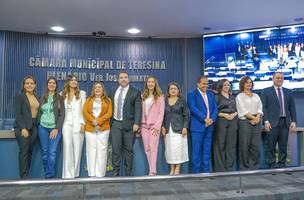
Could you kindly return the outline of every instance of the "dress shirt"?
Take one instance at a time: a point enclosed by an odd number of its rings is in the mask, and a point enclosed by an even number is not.
[[[286,116],[285,107],[284,96],[283,87],[280,87],[281,90],[282,102],[283,116]],[[280,101],[279,97],[278,90],[279,87],[275,86],[274,86],[278,99],[278,101]]]
[[[95,99],[93,103],[93,109],[92,107],[93,115],[95,118],[98,118],[102,110],[102,104],[101,100],[97,100]]]
[[[201,92],[201,91],[199,88],[198,90],[200,93],[203,99],[207,109],[207,113],[206,118],[210,118],[210,113],[208,99],[206,92],[205,93]]]
[[[146,117],[147,115],[148,117],[149,111],[153,103],[154,97],[155,96],[151,96],[149,97],[144,101],[145,105],[145,113],[144,113]]]
[[[114,111],[113,116],[115,120],[119,120],[123,120],[123,107],[126,96],[127,93],[129,89],[129,84],[128,86],[124,88],[120,86],[118,88],[115,93],[114,100]],[[121,90],[122,88],[123,89],[122,100],[122,104],[121,109],[120,111],[116,110],[118,109],[118,97]],[[117,114],[119,112],[121,113],[121,117],[122,118],[118,119]]]

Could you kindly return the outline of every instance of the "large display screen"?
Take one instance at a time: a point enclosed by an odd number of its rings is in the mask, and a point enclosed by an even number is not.
[[[279,71],[283,73],[285,78],[284,87],[296,90],[304,90],[304,25],[299,25],[280,27],[273,27],[265,29],[245,30],[243,31],[204,35],[203,40],[204,53],[203,58],[204,73],[208,76],[211,82],[216,83],[221,79],[226,78],[231,81],[233,90],[238,90],[239,86],[238,81],[245,75],[250,76],[254,83],[254,89],[259,90],[272,85],[272,76],[274,72]]]

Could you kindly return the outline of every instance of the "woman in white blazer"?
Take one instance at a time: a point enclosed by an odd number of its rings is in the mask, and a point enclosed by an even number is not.
[[[64,98],[65,110],[65,118],[62,131],[63,139],[63,163],[62,178],[74,178],[79,176],[81,156],[84,138],[84,126],[85,124],[83,116],[83,106],[85,102],[86,98],[86,94],[84,91],[80,91],[79,86],[77,79],[74,75],[69,75],[66,80],[64,85],[64,89],[62,94]]]

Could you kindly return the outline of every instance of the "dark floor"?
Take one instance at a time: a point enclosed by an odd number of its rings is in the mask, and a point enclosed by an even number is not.
[[[238,193],[239,187],[239,179],[236,177],[209,179],[177,180],[146,182],[134,182],[114,184],[89,184],[85,186],[86,190],[86,199],[108,199],[118,200],[122,199],[137,200],[145,199],[150,200],[182,199],[180,200],[195,199],[239,199],[244,200],[259,199],[268,199],[266,200],[278,199],[282,200],[289,199],[304,199],[304,173],[294,173],[291,175],[285,174],[242,177],[244,193]],[[81,185],[55,185],[51,186],[38,186],[16,187],[4,187],[0,188],[0,199],[10,200],[11,199],[43,200],[56,199],[64,200],[71,199],[69,200],[83,199],[83,189]]]

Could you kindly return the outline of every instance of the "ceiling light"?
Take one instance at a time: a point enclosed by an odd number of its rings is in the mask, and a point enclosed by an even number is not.
[[[65,30],[63,27],[58,26],[55,26],[51,27],[52,30],[57,32],[61,32]]]
[[[141,31],[139,29],[135,28],[130,28],[132,29],[128,29],[127,32],[131,34],[137,34]]]

